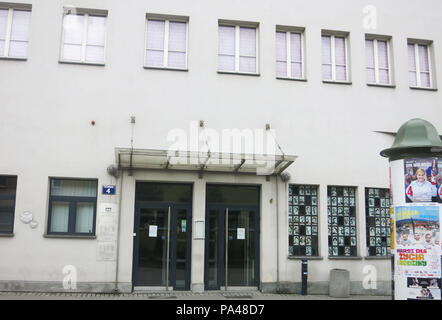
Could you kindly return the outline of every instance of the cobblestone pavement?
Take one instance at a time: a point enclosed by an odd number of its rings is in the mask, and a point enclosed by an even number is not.
[[[222,300],[226,301],[231,300],[391,300],[391,296],[369,296],[353,295],[348,298],[334,298],[324,295],[311,295],[303,296],[295,294],[272,294],[257,292],[212,292],[196,293],[190,292],[146,293],[130,293],[126,294],[96,293],[47,293],[25,292],[0,292],[0,300],[156,300]]]

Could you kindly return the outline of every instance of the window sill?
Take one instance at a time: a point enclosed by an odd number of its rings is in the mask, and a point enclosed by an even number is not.
[[[163,67],[147,66],[143,66],[144,69],[161,70],[173,71],[177,71],[188,72],[189,70],[190,69],[184,68],[179,68]]]
[[[14,233],[0,233],[0,237],[14,237],[15,236]]]
[[[363,258],[359,256],[328,256],[328,259],[331,260],[362,260]]]
[[[54,238],[71,239],[84,239],[93,240],[97,238],[94,234],[94,236],[73,235],[60,235],[44,234],[43,237],[46,238]]]
[[[323,257],[319,256],[288,256],[288,259],[291,260],[323,260]]]
[[[391,260],[392,256],[365,256],[364,259],[367,260]]]
[[[251,76],[255,76],[259,77],[261,75],[258,73],[250,73],[242,72],[226,71],[217,71],[218,74],[225,74],[240,75]]]
[[[303,82],[307,82],[307,79],[305,78],[297,78],[281,77],[276,77],[276,79],[281,80],[297,81]]]
[[[367,86],[376,87],[392,88],[396,88],[396,85],[390,84],[383,84],[371,83],[367,83]]]
[[[62,64],[72,64],[79,65],[96,66],[100,66],[104,67],[106,65],[103,63],[93,63],[89,62],[71,61],[67,61],[59,60],[59,63]]]
[[[434,91],[438,91],[438,89],[436,88],[420,87],[415,87],[411,86],[408,88],[415,90],[419,90]]]
[[[0,60],[13,61],[27,61],[27,58],[22,58],[6,57],[0,57]]]
[[[335,84],[346,85],[352,85],[352,82],[350,81],[340,81],[326,80],[322,80],[323,83]]]

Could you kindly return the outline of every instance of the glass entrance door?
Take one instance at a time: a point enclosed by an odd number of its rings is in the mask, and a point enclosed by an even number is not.
[[[245,205],[208,205],[206,215],[206,235],[205,278],[205,286],[207,290],[213,290],[226,289],[236,287],[254,287],[258,286],[259,280],[259,212],[257,206]]]
[[[139,202],[136,209],[135,220],[134,259],[134,268],[133,272],[134,278],[134,286],[173,290],[190,290],[190,268],[191,222],[191,209],[189,205],[144,203]]]

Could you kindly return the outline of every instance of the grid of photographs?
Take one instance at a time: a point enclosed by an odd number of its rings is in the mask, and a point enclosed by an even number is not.
[[[390,205],[390,194],[389,189],[367,188],[365,190],[366,225],[367,243],[367,256],[386,256],[390,255],[390,244],[391,240],[390,235],[391,230],[389,209]]]
[[[289,256],[318,256],[318,218],[319,214],[318,205],[318,186],[296,185],[290,185],[289,190]]]
[[[357,241],[356,218],[356,188],[352,187],[328,186],[327,190],[328,216],[328,234],[329,256],[357,256]]]

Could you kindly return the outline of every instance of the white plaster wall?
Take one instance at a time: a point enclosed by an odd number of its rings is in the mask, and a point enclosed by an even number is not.
[[[264,129],[265,123],[270,123],[285,153],[299,155],[297,161],[289,169],[292,183],[320,185],[320,253],[324,260],[309,262],[309,280],[328,280],[328,270],[335,267],[350,269],[352,280],[361,280],[362,268],[367,261],[327,260],[326,185],[348,185],[358,187],[358,235],[359,255],[365,256],[365,231],[363,193],[364,187],[388,187],[388,161],[379,156],[379,151],[392,145],[393,138],[372,131],[395,131],[409,118],[418,117],[431,121],[442,133],[441,96],[439,91],[410,90],[408,86],[407,37],[433,40],[436,63],[434,67],[437,79],[442,74],[440,45],[442,24],[440,1],[369,1],[378,8],[377,29],[368,32],[392,36],[396,88],[367,87],[365,79],[364,31],[362,24],[364,1],[295,1],[282,0],[277,3],[261,0],[211,2],[198,0],[141,1],[99,0],[22,1],[33,5],[28,61],[0,61],[0,174],[18,174],[16,213],[13,238],[0,238],[0,280],[57,281],[63,279],[62,266],[74,263],[78,268],[79,281],[115,281],[115,263],[96,261],[96,240],[61,239],[43,238],[47,219],[48,177],[99,178],[99,184],[117,184],[106,172],[106,167],[114,161],[114,147],[129,147],[131,133],[130,116],[137,116],[134,131],[134,147],[168,149],[167,133],[174,128],[188,129],[190,121],[203,119],[211,129]],[[109,10],[107,26],[106,67],[58,64],[63,5]],[[188,72],[143,69],[145,13],[159,13],[189,16],[189,39]],[[259,22],[259,77],[217,74],[218,19],[226,19]],[[275,24],[305,27],[307,82],[275,80]],[[351,85],[326,84],[321,82],[321,28],[350,32]],[[271,205],[268,198],[275,197],[275,186],[269,183],[262,183],[261,281],[276,282],[276,261],[271,257],[275,256],[276,238],[275,201]],[[124,180],[122,209],[119,281],[130,281],[132,254],[133,202],[134,176]],[[280,197],[279,241],[280,281],[300,281],[300,261],[287,261],[287,217],[282,193]],[[195,190],[202,190],[204,182],[192,176],[155,174],[145,174],[145,179],[195,180]],[[19,221],[19,213],[31,210],[40,224],[34,231]],[[378,277],[389,280],[389,261],[368,261],[378,268]],[[202,217],[202,204],[194,194],[194,217]],[[211,177],[212,181],[226,182],[245,181],[241,178]],[[98,196],[98,203],[119,201],[117,196]],[[195,243],[194,260],[200,260],[201,244]],[[192,277],[201,282],[200,269],[193,266]]]

